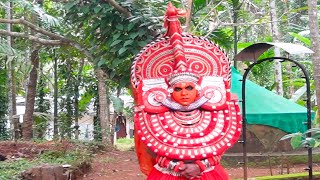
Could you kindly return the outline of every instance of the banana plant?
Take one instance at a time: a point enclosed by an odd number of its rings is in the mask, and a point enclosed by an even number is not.
[[[296,133],[288,134],[282,137],[280,140],[285,140],[290,139],[290,142],[293,149],[302,148],[300,147],[307,148],[315,148],[320,146],[320,128],[312,128],[303,133],[300,132]],[[311,136],[310,137],[307,135],[311,134]]]

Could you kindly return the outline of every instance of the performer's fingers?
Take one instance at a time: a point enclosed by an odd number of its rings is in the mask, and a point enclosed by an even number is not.
[[[183,164],[180,168],[179,166],[179,170],[181,171],[184,171],[187,167],[187,166]]]
[[[190,179],[200,179],[201,177],[202,176],[190,177],[189,175]]]

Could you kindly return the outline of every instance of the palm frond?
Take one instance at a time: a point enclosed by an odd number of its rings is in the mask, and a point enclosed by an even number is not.
[[[26,10],[34,13],[38,15],[41,21],[41,22],[50,27],[60,26],[60,21],[56,18],[50,15],[41,7],[37,4],[34,3],[26,0],[13,0],[11,1],[15,3],[15,6],[19,7]]]
[[[53,115],[48,113],[36,112],[33,113],[34,116],[44,120],[46,121],[50,121],[53,120]]]

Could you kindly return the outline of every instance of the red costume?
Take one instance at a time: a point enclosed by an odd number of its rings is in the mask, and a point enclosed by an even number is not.
[[[241,117],[237,98],[230,93],[230,81],[231,75],[230,60],[218,46],[207,39],[182,33],[178,17],[182,12],[169,4],[165,17],[165,25],[167,32],[164,36],[149,44],[135,57],[131,71],[131,79],[135,101],[135,142],[137,154],[142,172],[148,176],[148,180],[168,180],[172,179],[183,180],[191,178],[206,180],[228,180],[228,175],[220,164],[222,154],[235,143],[241,134]],[[195,166],[200,173],[192,172]]]

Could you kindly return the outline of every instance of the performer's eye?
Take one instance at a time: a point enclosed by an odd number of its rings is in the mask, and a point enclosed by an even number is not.
[[[175,87],[174,90],[175,92],[179,92],[183,89],[179,87]]]
[[[190,91],[194,89],[194,87],[190,85],[186,87],[187,88],[185,89]]]

